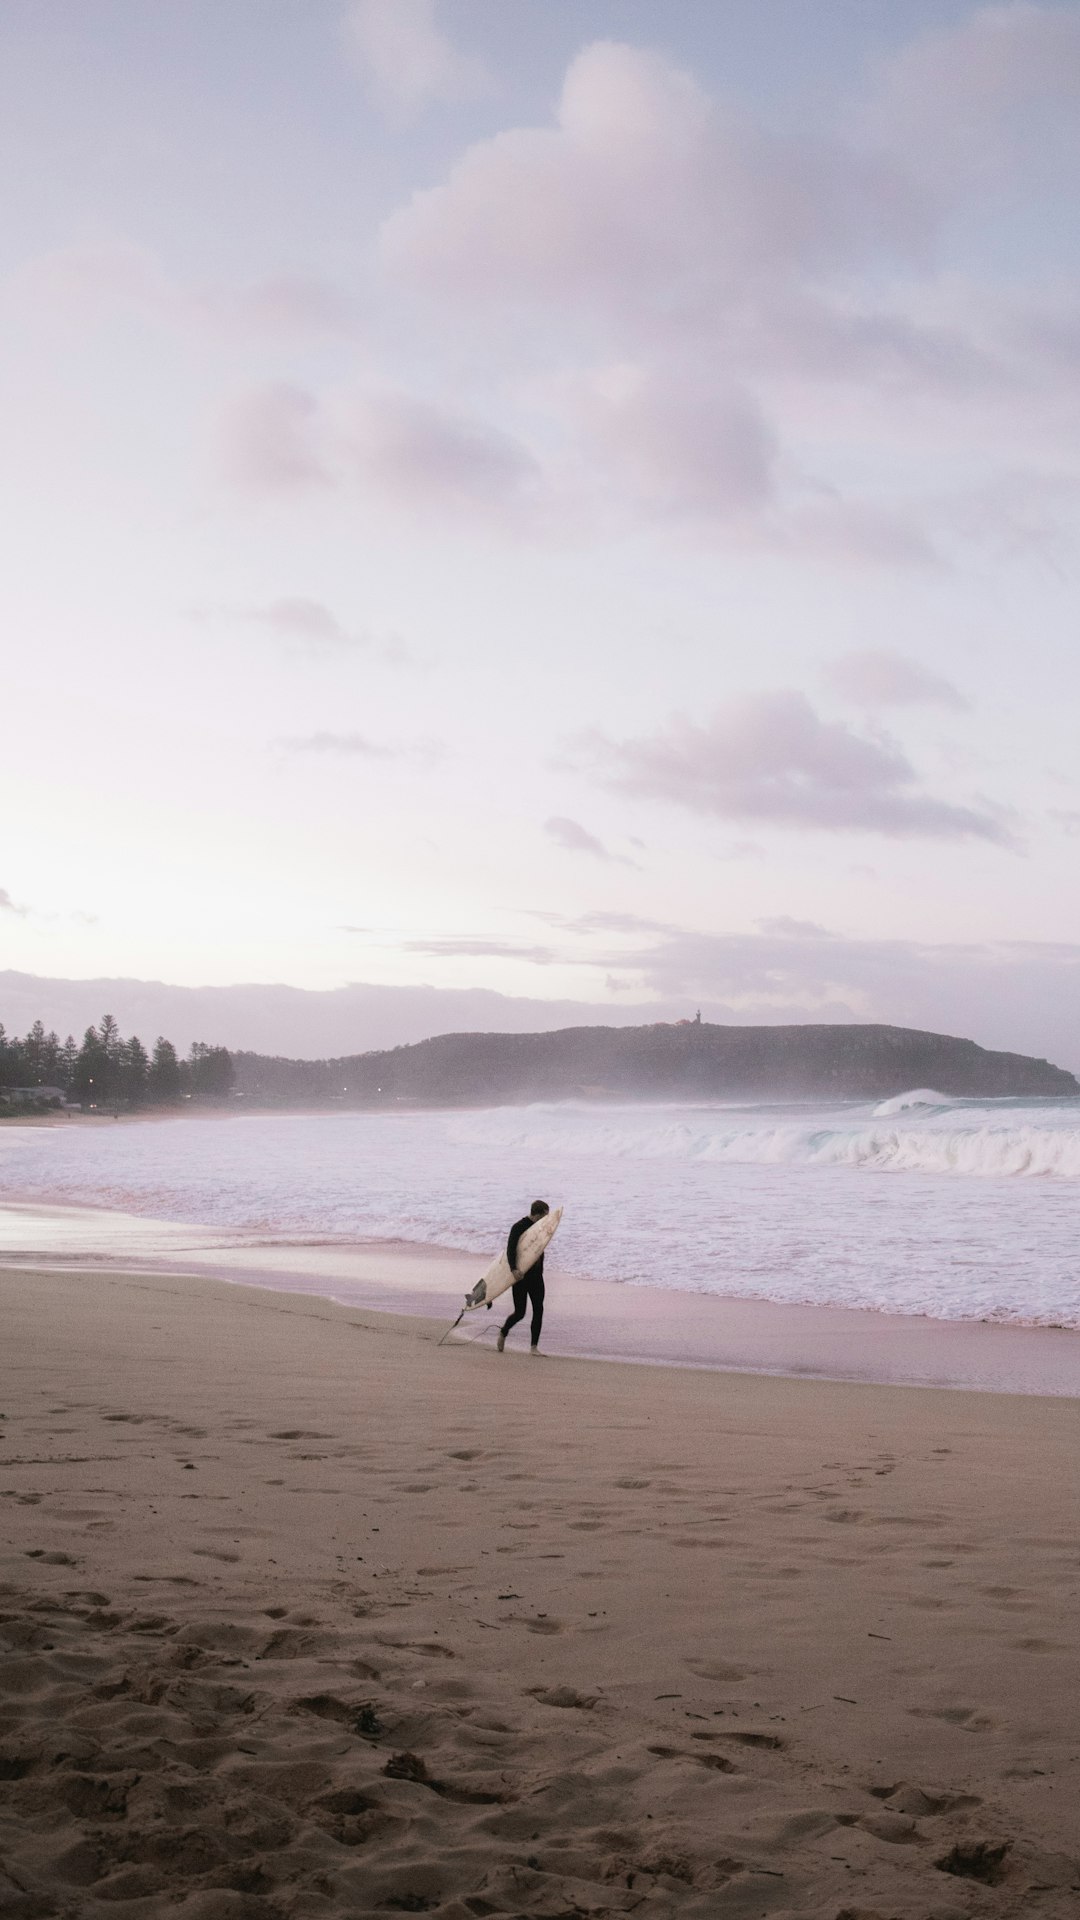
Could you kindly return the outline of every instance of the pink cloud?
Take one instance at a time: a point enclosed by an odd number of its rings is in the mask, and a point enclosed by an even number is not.
[[[558,845],[568,852],[581,852],[604,861],[616,863],[636,868],[641,864],[623,855],[614,853],[593,834],[574,819],[563,816],[553,816],[544,823],[544,832]]]
[[[849,652],[832,662],[827,669],[828,682],[841,696],[868,710],[891,705],[933,704],[957,711],[968,710],[971,704],[953,683],[903,656],[887,650],[866,649]]]
[[[826,270],[880,253],[906,255],[922,236],[918,200],[890,165],[854,156],[827,142],[776,137],[716,107],[692,77],[658,54],[614,42],[599,42],[579,53],[567,72],[554,126],[507,130],[468,149],[442,185],[419,193],[383,227],[383,255],[393,272],[429,290],[478,302],[543,300],[640,313],[661,310],[677,325],[679,316],[741,308],[749,290],[797,272]]]
[[[751,819],[801,829],[874,832],[902,838],[979,839],[1007,846],[1011,836],[995,814],[941,800],[919,791],[914,769],[896,744],[861,735],[845,724],[823,721],[801,692],[779,691],[747,696],[720,709],[703,725],[677,714],[654,733],[617,742],[596,734],[584,743],[605,784],[630,795],[666,801],[703,816]]]
[[[755,400],[737,388],[673,371],[659,372],[628,362],[602,370],[573,384],[569,391],[570,409],[580,446],[599,469],[609,496],[651,515],[730,519],[764,508],[775,492],[778,450],[775,436]]]
[[[1046,168],[1059,181],[1062,166],[1075,165],[1080,149],[1080,17],[1074,6],[1032,4],[1026,0],[977,8],[955,24],[921,33],[882,64],[878,85],[864,115],[866,137],[891,148],[913,175],[930,181],[948,199],[978,183],[992,183],[1006,170],[1012,178],[1033,166]]]
[[[383,392],[364,395],[353,406],[343,434],[343,449],[359,479],[407,505],[422,507],[477,507],[501,515],[525,496],[538,471],[532,456],[520,443],[490,424],[403,393]]]
[[[456,49],[438,23],[435,0],[355,0],[345,18],[346,38],[374,92],[389,109],[412,116],[431,102],[458,102],[481,96],[492,89],[492,77],[483,62]]]
[[[312,394],[294,383],[276,382],[240,396],[227,408],[221,424],[222,451],[226,472],[238,485],[258,491],[290,490],[328,483],[330,477],[319,450],[318,406]]]

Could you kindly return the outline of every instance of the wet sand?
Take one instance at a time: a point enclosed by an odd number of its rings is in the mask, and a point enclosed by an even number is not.
[[[496,1915],[855,1916],[891,1920],[1077,1912],[1077,1850],[1076,1401],[580,1362],[436,1342],[442,1326],[290,1294],[160,1273],[0,1271],[4,1345],[0,1671],[0,1909],[5,1915],[274,1920],[310,1915],[425,1912],[450,1920]]]
[[[803,1306],[579,1280],[559,1271],[557,1256],[548,1260],[550,1282],[544,1346],[552,1354],[674,1366],[789,1374],[812,1378],[907,1384],[1080,1398],[1080,1331],[1074,1328],[1028,1327],[1003,1322],[946,1320],[835,1307]],[[449,1326],[485,1263],[478,1256],[406,1243],[281,1242],[102,1209],[8,1202],[0,1206],[0,1263],[193,1272],[252,1285],[309,1293],[343,1304],[382,1312],[417,1314]],[[469,1315],[451,1339],[492,1344],[507,1307]]]

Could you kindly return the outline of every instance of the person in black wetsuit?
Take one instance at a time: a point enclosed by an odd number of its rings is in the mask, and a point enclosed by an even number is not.
[[[501,1328],[497,1342],[497,1350],[501,1353],[504,1349],[507,1333],[525,1317],[527,1305],[531,1304],[532,1312],[530,1331],[531,1338],[530,1353],[537,1354],[543,1318],[545,1290],[543,1273],[544,1257],[542,1253],[525,1275],[515,1278],[512,1290],[513,1311]],[[518,1244],[523,1234],[549,1211],[548,1203],[540,1200],[533,1202],[529,1214],[514,1223],[508,1237],[506,1256],[512,1271],[517,1274],[516,1257]]]

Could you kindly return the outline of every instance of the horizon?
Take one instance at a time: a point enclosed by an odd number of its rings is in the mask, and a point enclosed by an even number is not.
[[[696,1008],[692,1015],[676,1002],[658,1009],[656,1002],[620,1008],[614,1018],[596,1019],[597,1008],[565,1002],[519,1003],[491,993],[461,991],[457,1004],[474,1008],[497,1024],[429,1028],[424,1010],[433,997],[449,1012],[454,995],[387,989],[391,1009],[377,996],[373,1005],[349,1000],[351,995],[366,996],[366,988],[342,988],[343,1004],[329,1010],[329,1025],[318,1016],[338,994],[306,994],[290,989],[266,988],[257,1010],[247,1000],[233,1001],[232,994],[250,995],[252,989],[223,990],[175,989],[158,982],[40,982],[35,976],[0,975],[0,996],[7,981],[18,980],[28,1008],[43,984],[68,991],[65,1019],[24,1011],[21,1024],[0,1019],[0,1031],[9,1043],[21,1040],[38,1021],[49,1038],[80,1041],[101,1023],[101,1012],[84,1017],[103,997],[111,1002],[106,1017],[115,1019],[111,1003],[130,1009],[130,1017],[116,1021],[122,1037],[175,1042],[181,1058],[201,1047],[224,1048],[233,1054],[303,1064],[331,1063],[447,1038],[537,1037],[587,1029],[642,1030],[652,1027],[702,1026],[767,1033],[776,1030],[876,1028],[930,1038],[969,1042],[985,1052],[1012,1055],[1073,1071],[1063,1062],[1024,1048],[986,1045],[971,1034],[890,1021],[829,1019],[753,1021],[727,1018],[711,1009]],[[316,1045],[314,1039],[308,1052],[286,1053],[275,1042],[275,1022],[282,1010],[273,997],[277,991],[288,992],[295,1032],[297,999],[315,1009],[313,1034],[342,1036],[347,1022],[382,1029],[389,1021],[403,1037],[378,1040],[378,1045]],[[223,1001],[232,1011],[206,1014],[208,1020],[234,1019],[240,1040],[200,1023],[202,1006],[220,1008]],[[537,1024],[525,1024],[524,1006],[537,1018]]]
[[[108,1007],[125,1030],[316,1059],[452,1032],[650,1023],[698,1007],[714,1025],[885,1024],[962,1037],[1080,1070],[1075,591],[1080,499],[1080,248],[1067,190],[1080,156],[1080,12],[1059,0],[912,0],[903,9],[825,0],[808,16],[775,0],[661,7],[637,0],[202,0],[147,15],[122,0],[10,0],[0,21],[0,144],[10,189],[0,236],[6,430],[0,461],[11,540],[0,605],[9,634],[3,788],[10,831],[0,867],[0,1019],[79,1033]]]

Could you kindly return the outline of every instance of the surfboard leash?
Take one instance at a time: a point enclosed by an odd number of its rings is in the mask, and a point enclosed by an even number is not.
[[[459,1313],[457,1318],[449,1328],[447,1328],[437,1345],[441,1346],[453,1331],[457,1328],[464,1316],[466,1311],[464,1306]]]

